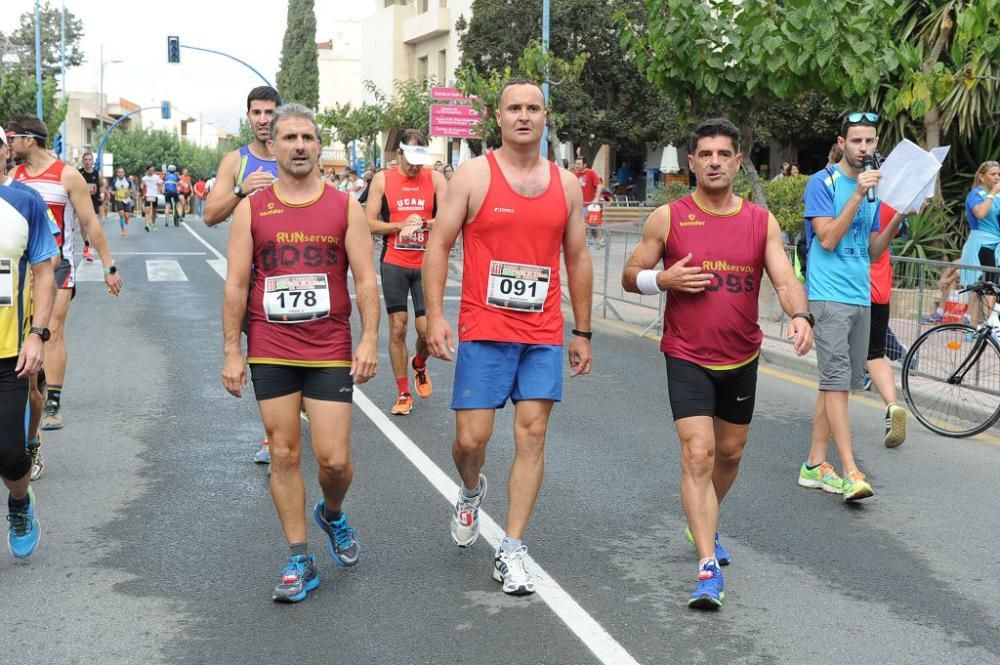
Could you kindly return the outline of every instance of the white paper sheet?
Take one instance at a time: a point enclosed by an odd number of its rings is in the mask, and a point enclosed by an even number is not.
[[[905,214],[918,211],[926,198],[933,195],[937,175],[941,168],[941,164],[949,149],[948,145],[933,149],[933,153],[926,151],[910,141],[905,139],[897,145],[883,162],[879,170],[882,176],[876,188],[876,193],[880,199],[897,211]]]

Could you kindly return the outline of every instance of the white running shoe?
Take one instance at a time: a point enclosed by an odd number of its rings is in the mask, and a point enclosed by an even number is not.
[[[458,501],[453,508],[450,531],[454,542],[460,547],[468,547],[474,544],[479,536],[479,528],[478,511],[487,491],[487,482],[484,475],[480,473],[479,480],[480,494],[472,499],[465,498],[460,490]]]
[[[524,560],[527,555],[527,548],[522,545],[510,553],[498,549],[495,555],[494,562],[493,576],[495,580],[502,583],[504,593],[511,595],[528,595],[535,592],[535,579],[526,569]]]

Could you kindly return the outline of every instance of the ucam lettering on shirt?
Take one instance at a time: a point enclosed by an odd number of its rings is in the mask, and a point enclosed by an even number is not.
[[[413,198],[407,197],[396,200],[396,209],[399,211],[419,211],[424,209],[426,205],[426,199],[422,198]]]

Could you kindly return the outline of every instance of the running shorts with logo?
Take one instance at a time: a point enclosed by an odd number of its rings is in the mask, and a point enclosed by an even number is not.
[[[421,266],[431,230],[424,228],[408,240],[401,239],[398,232],[384,237],[381,261],[382,287],[387,313],[407,312],[407,297],[412,297],[415,317],[423,316],[425,311],[423,295]],[[405,176],[396,169],[386,171],[380,218],[390,223],[401,223],[415,214],[424,219],[432,219],[436,213],[436,199],[432,169],[422,168],[415,177],[411,178]]]
[[[532,198],[521,196],[511,188],[492,154],[486,154],[490,172],[490,185],[474,220],[463,227],[463,281],[459,323],[459,343],[453,391],[452,409],[498,408],[511,400],[539,399],[557,401],[561,399],[563,326],[561,306],[560,261],[563,237],[568,219],[568,208],[558,168],[550,163],[548,187],[542,195]]]
[[[351,401],[353,394],[350,372],[352,356],[350,319],[351,303],[346,279],[348,264],[345,246],[349,196],[326,184],[316,199],[300,205],[282,200],[275,183],[250,197],[254,269],[248,307],[248,357],[256,398],[262,400],[300,392],[306,397],[326,401]]]
[[[505,406],[508,399],[515,403],[525,400],[547,400],[558,402],[562,400],[563,374],[563,351],[561,345],[525,344],[519,343],[466,341],[459,344],[456,361],[456,369],[451,406],[452,410],[477,409],[497,409]]]
[[[674,421],[684,418],[698,416],[716,417],[727,422],[739,425],[750,424],[754,411],[759,356],[755,356],[751,361],[731,369],[712,369],[678,358],[664,354],[666,359],[668,395]]]

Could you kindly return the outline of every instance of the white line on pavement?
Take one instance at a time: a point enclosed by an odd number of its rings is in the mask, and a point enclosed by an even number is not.
[[[76,282],[104,282],[103,265],[100,261],[88,262],[82,259],[77,266],[76,273]]]
[[[221,278],[225,280],[227,271],[227,261],[224,259],[208,259],[207,262],[210,266]]]
[[[115,256],[136,255],[167,256],[202,256],[206,255],[206,252],[171,252],[167,251],[161,252],[123,252],[117,251],[113,253]]]
[[[594,654],[604,665],[639,665],[628,652],[529,556],[528,564],[542,576],[536,583],[536,593],[567,626]],[[458,485],[454,482],[356,386],[354,388],[354,402],[394,445],[449,502],[456,500],[459,489]],[[503,536],[503,529],[481,509],[479,515],[482,535],[494,549],[498,547]]]
[[[187,222],[182,222],[182,226],[200,242],[208,248],[216,257],[218,259],[225,261],[225,256],[193,230],[188,224]]]
[[[148,259],[146,263],[147,280],[151,282],[186,282],[188,279],[178,261],[172,259],[160,260]]]

